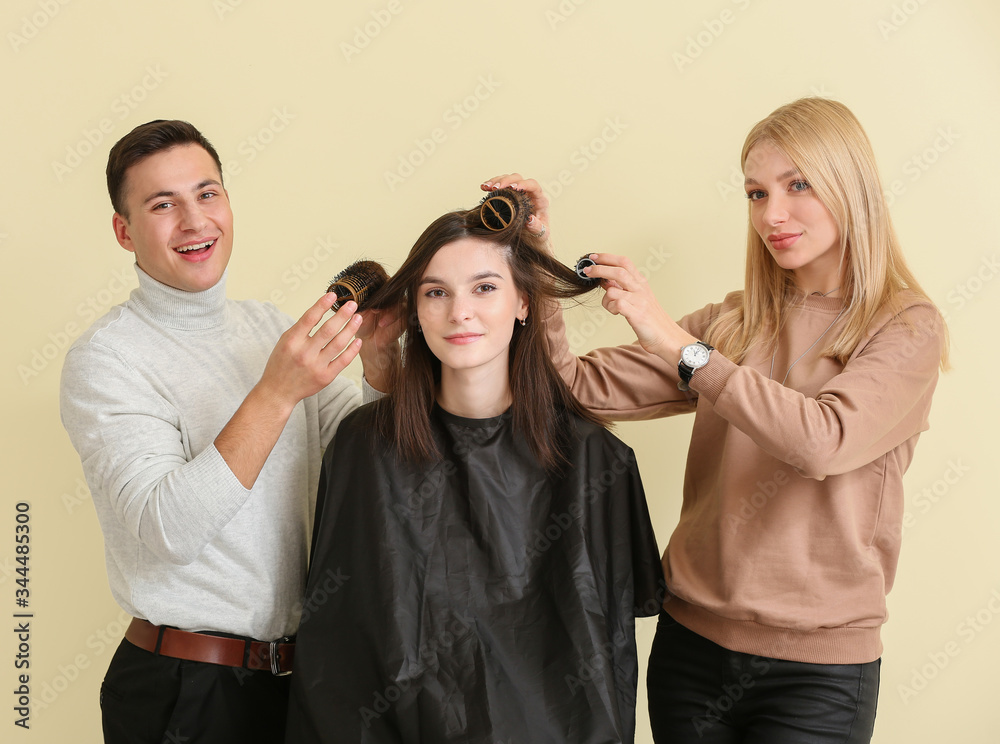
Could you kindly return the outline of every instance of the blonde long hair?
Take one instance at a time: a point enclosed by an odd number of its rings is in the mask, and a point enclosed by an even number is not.
[[[844,363],[857,347],[876,318],[888,309],[902,311],[901,294],[905,289],[931,302],[906,264],[888,210],[871,144],[860,123],[847,107],[838,102],[820,98],[803,98],[782,106],[754,126],[748,134],[742,150],[741,165],[744,169],[750,149],[763,141],[777,148],[794,164],[833,217],[839,230],[841,260],[848,270],[840,289],[846,305],[845,320],[839,333],[829,342],[823,353]],[[741,305],[719,316],[709,327],[706,338],[729,358],[740,363],[752,346],[763,340],[770,351],[775,347],[793,285],[791,272],[778,266],[748,218],[745,284]],[[947,365],[947,346],[942,346],[942,368]]]

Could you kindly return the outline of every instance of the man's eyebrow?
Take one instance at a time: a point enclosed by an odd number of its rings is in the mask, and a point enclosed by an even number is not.
[[[156,199],[163,197],[173,197],[177,196],[178,192],[165,190],[153,194],[144,199],[142,203],[145,204]],[[222,186],[221,182],[215,179],[206,179],[196,185],[193,191],[198,191],[210,185]]]
[[[781,181],[792,176],[799,174],[800,170],[797,168],[793,168],[779,175],[777,180]],[[759,182],[754,179],[748,176],[745,180],[745,184],[759,185]]]

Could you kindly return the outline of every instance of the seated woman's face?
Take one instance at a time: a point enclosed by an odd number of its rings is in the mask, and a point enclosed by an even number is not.
[[[477,370],[507,375],[508,351],[515,323],[528,315],[527,297],[515,287],[510,270],[501,249],[494,244],[474,238],[466,238],[443,246],[432,258],[417,289],[416,308],[422,332],[431,351],[442,362],[442,367],[454,370]]]

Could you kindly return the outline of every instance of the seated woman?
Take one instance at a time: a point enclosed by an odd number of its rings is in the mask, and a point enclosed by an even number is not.
[[[633,617],[655,615],[663,598],[662,571],[634,454],[571,396],[548,357],[543,328],[531,320],[540,303],[579,295],[593,286],[544,252],[541,239],[527,230],[530,203],[522,193],[506,189],[489,196],[481,208],[449,213],[434,221],[415,244],[403,266],[368,306],[401,308],[409,320],[402,366],[389,396],[346,417],[326,455],[319,490],[311,566],[298,641],[288,732],[288,742],[518,742],[633,742],[637,667]]]

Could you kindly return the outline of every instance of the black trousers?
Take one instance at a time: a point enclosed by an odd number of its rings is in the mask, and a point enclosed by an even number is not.
[[[112,660],[101,688],[101,704],[104,736],[106,744],[280,744],[284,739],[290,676],[276,677],[266,671],[255,671],[157,656],[123,640]]]
[[[652,735],[656,744],[857,744],[870,742],[874,726],[879,683],[880,660],[865,664],[831,665],[785,661],[730,651],[686,629],[661,610],[647,670],[648,698]]]

